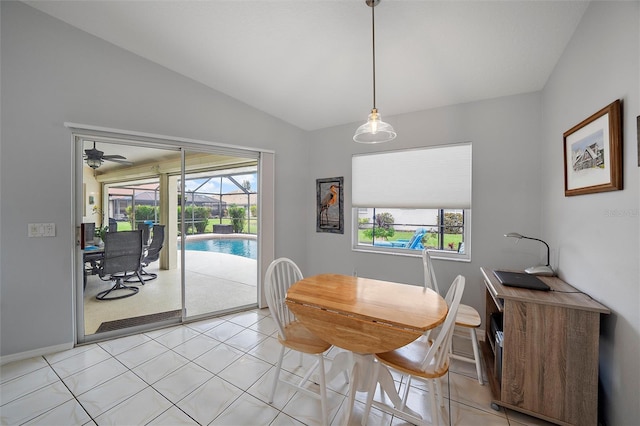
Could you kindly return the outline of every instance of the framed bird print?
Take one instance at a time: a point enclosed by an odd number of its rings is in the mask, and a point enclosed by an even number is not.
[[[343,193],[344,177],[333,177],[335,178],[316,179],[316,200],[317,206],[316,213],[317,217],[316,224],[316,231],[344,234],[344,208]]]

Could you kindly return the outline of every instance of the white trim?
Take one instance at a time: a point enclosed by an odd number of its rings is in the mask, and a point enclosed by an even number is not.
[[[0,366],[11,362],[19,361],[39,356],[43,356],[67,350],[71,349],[75,346],[73,342],[69,342],[67,343],[36,349],[29,351],[7,355],[0,357]]]
[[[109,134],[119,137],[131,140],[131,137],[138,138],[148,141],[153,141],[166,143],[179,142],[186,144],[194,144],[200,146],[204,145],[213,146],[217,148],[227,148],[233,150],[243,150],[255,152],[260,152],[275,153],[275,151],[263,148],[240,146],[189,138],[179,137],[143,132],[133,131],[83,124],[69,122],[65,122],[64,126],[75,132],[83,132],[88,133],[83,136],[94,136],[98,135],[105,136]]]

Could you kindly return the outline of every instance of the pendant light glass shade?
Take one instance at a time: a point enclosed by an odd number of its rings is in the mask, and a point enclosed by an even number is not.
[[[375,52],[375,15],[374,10],[375,6],[379,4],[380,0],[365,0],[366,5],[371,7],[372,17],[372,49],[373,93],[373,107],[368,117],[368,121],[357,129],[353,137],[354,142],[372,144],[387,142],[395,139],[396,133],[391,125],[382,121],[376,107],[376,85]]]
[[[357,129],[353,138],[354,141],[360,143],[373,144],[387,142],[395,139],[396,133],[391,125],[385,122],[381,121],[381,116],[374,107],[368,117],[368,121]]]

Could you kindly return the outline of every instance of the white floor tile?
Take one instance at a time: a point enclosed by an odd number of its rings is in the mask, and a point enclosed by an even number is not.
[[[194,362],[211,372],[217,374],[228,366],[233,362],[245,354],[241,351],[223,343],[222,343],[194,360]]]
[[[157,417],[148,424],[150,426],[198,426],[198,423],[187,415],[182,411],[176,407],[172,406],[166,411]]]
[[[35,370],[9,381],[3,383],[0,387],[0,402],[3,405],[34,391],[41,388],[59,381],[58,377],[52,369],[48,366]]]
[[[78,402],[74,398],[54,408],[31,420],[25,424],[30,426],[37,425],[45,426],[68,425],[83,425],[91,421],[90,417]]]
[[[140,392],[128,398],[116,406],[105,412],[96,418],[96,422],[100,425],[143,425],[154,419],[163,413],[173,405],[159,393],[151,387],[147,387]]]
[[[41,357],[31,358],[0,365],[0,384],[13,379],[42,368],[48,368],[49,364]]]
[[[100,347],[96,345],[85,351],[80,352],[51,365],[52,367],[62,379],[71,375],[103,361],[111,357],[110,354]]]
[[[245,328],[237,324],[231,323],[225,320],[225,322],[204,333],[204,334],[217,340],[221,342],[224,342],[233,336],[240,332],[244,330]]]
[[[181,400],[198,387],[213,377],[213,374],[201,367],[193,363],[188,363],[172,373],[153,384],[154,388],[172,402],[176,403]]]
[[[268,337],[255,331],[248,329],[244,329],[244,330],[225,341],[225,343],[236,348],[246,352],[252,349],[262,341]]]
[[[243,392],[238,388],[225,381],[218,377],[213,377],[186,397],[177,403],[177,406],[200,424],[208,424],[218,416],[236,400]]]
[[[149,337],[142,334],[138,334],[134,335],[128,336],[121,338],[98,343],[98,345],[104,349],[112,355],[117,355],[133,348],[151,340]]]
[[[188,363],[189,361],[180,355],[172,351],[167,351],[134,368],[131,370],[149,384],[153,384],[164,377]]]
[[[264,374],[272,367],[271,365],[250,355],[245,354],[219,373],[220,377],[232,383],[245,391],[251,386]]]
[[[117,359],[127,367],[131,369],[136,367],[168,351],[168,348],[154,340],[149,340],[149,341],[130,349],[118,355]]]
[[[233,404],[212,422],[211,425],[269,425],[277,416],[280,412],[263,402],[244,392],[241,397],[236,400]]]
[[[54,408],[64,403],[73,399],[73,395],[67,389],[62,382],[57,382],[44,387],[6,404],[2,405],[0,412],[0,424],[9,425],[21,424],[49,411]]]
[[[280,348],[275,325],[267,309],[256,309],[245,313],[234,313],[221,317],[103,342],[0,366],[0,424],[68,425],[105,424],[195,425],[216,424],[231,425],[260,424],[283,425],[318,424],[320,420],[320,402],[279,383],[272,405],[268,404]],[[510,410],[493,411],[490,407],[491,396],[488,385],[478,385],[474,365],[453,360],[450,373],[451,401],[446,379],[442,381],[446,407],[442,412],[447,418],[450,400],[453,425],[548,425],[545,422]],[[365,393],[358,391],[351,418],[345,419],[348,383],[339,373],[329,384],[330,423],[335,426],[360,425],[364,408]],[[300,369],[298,353],[286,351],[282,374],[290,380],[298,380],[315,361],[315,357],[305,355]],[[414,382],[408,405],[430,418],[430,407],[424,386]],[[407,425],[405,421],[373,408],[366,423],[370,425]],[[333,347],[326,357],[330,360],[343,350]],[[332,361],[326,361],[327,371]]]
[[[80,395],[128,371],[128,369],[114,358],[110,358],[104,361],[63,379],[64,382],[74,395]]]
[[[212,338],[205,335],[199,335],[173,348],[174,351],[188,359],[193,360],[217,346],[220,342]]]
[[[144,381],[131,372],[127,372],[106,382],[77,397],[79,401],[89,414],[94,418],[105,412],[134,395],[148,386]]]

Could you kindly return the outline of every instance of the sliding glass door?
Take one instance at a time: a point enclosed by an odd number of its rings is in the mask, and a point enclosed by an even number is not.
[[[77,174],[76,221],[78,226],[77,265],[77,342],[97,340],[196,318],[209,316],[258,305],[258,222],[259,154],[240,151],[191,148],[98,136],[76,136]],[[105,232],[126,232],[139,229],[143,235],[143,254],[139,274],[104,274]],[[95,297],[98,293],[110,290],[115,288],[104,301]],[[129,292],[117,286],[139,288],[137,293]]]
[[[232,311],[245,307],[257,306],[258,210],[258,159],[186,150],[185,155],[185,167],[183,175],[178,183],[180,189],[181,235],[179,247],[184,278],[185,317],[194,318]]]

